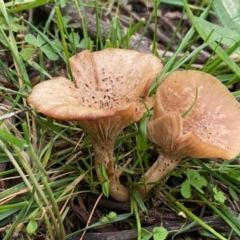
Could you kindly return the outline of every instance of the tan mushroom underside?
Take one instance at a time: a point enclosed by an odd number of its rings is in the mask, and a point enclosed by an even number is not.
[[[150,140],[155,143],[162,147],[162,150],[171,156],[183,157],[187,156],[195,158],[215,158],[219,157],[228,159],[231,158],[229,152],[223,149],[208,143],[206,143],[199,138],[195,133],[191,131],[186,134],[183,134],[183,121],[181,115],[177,112],[168,112],[164,116],[148,122],[148,135]],[[158,129],[158,131],[155,130]]]
[[[240,151],[240,105],[225,86],[215,78],[209,74],[198,71],[190,70],[178,71],[170,74],[160,86],[156,93],[156,99],[155,112],[152,119],[152,123],[150,122],[149,128],[153,128],[152,124],[163,128],[162,123],[157,124],[155,121],[165,122],[163,124],[168,125],[170,120],[166,121],[157,119],[167,113],[179,113],[179,115],[174,115],[177,120],[176,123],[182,120],[182,136],[176,142],[175,151],[182,149],[180,152],[185,153],[189,156],[196,157],[217,157],[229,159],[234,158]],[[193,106],[186,116],[181,118],[191,107]],[[197,153],[194,144],[200,148]],[[199,94],[196,96],[196,89]],[[196,100],[194,105],[195,98]]]

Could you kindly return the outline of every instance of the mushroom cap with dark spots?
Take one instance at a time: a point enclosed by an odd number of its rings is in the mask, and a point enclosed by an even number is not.
[[[162,69],[162,65],[160,59],[151,54],[143,53],[132,50],[116,49],[109,48],[104,50],[92,53],[88,50],[83,51],[70,58],[70,65],[74,79],[74,83],[63,77],[57,77],[39,84],[35,86],[28,98],[28,103],[34,106],[37,111],[51,118],[58,120],[77,121],[92,134],[97,130],[103,137],[104,134],[111,135],[109,128],[111,128],[115,137],[122,129],[131,123],[140,119],[146,110],[143,101],[149,107],[153,107],[153,99],[147,97],[148,91],[150,86]]]

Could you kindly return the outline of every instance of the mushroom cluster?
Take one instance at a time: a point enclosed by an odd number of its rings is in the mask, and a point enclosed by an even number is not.
[[[147,125],[147,130],[148,138],[161,148],[161,153],[156,161],[147,171],[143,177],[146,185],[141,185],[138,190],[143,199],[150,190],[151,190],[155,183],[162,179],[166,174],[176,167],[183,157],[204,158],[218,158],[231,159],[237,156],[240,151],[240,105],[225,86],[214,77],[209,74],[193,70],[187,70],[183,71],[178,71],[174,72],[168,76],[163,76],[164,81],[158,88],[156,92],[155,101],[154,112]]]
[[[146,110],[145,105],[151,108],[155,102],[147,96],[150,86],[162,69],[161,61],[155,56],[151,54],[137,52],[133,50],[115,49],[110,48],[93,53],[87,50],[81,52],[70,58],[70,65],[74,79],[74,83],[63,77],[57,77],[39,84],[34,87],[28,98],[28,103],[35,107],[37,112],[41,113],[48,117],[58,120],[71,121],[77,121],[83,129],[87,131],[90,135],[94,151],[95,169],[99,180],[103,181],[100,171],[101,164],[105,167],[109,180],[109,195],[119,201],[129,201],[129,191],[120,183],[119,178],[122,173],[114,162],[113,154],[114,144],[116,138],[120,131],[132,123],[139,120]]]
[[[115,163],[113,155],[115,139],[122,130],[132,123],[141,119],[147,108],[155,107],[153,114],[147,125],[147,134],[149,139],[161,148],[161,153],[156,161],[146,172],[143,176],[145,184],[138,186],[138,190],[143,199],[156,183],[162,179],[168,172],[175,168],[184,157],[203,158],[216,158],[233,159],[240,151],[240,105],[223,84],[209,74],[194,70],[178,71],[162,77],[164,81],[157,89],[155,99],[148,97],[148,90],[162,69],[162,65],[160,59],[151,54],[143,53],[132,50],[114,49],[110,48],[97,52],[83,51],[70,58],[70,65],[74,79],[73,83],[64,77],[57,77],[41,83],[34,87],[28,98],[28,103],[34,106],[36,111],[56,120],[77,121],[83,129],[87,131],[90,135],[93,148],[96,174],[100,182],[104,181],[100,171],[101,165],[105,168],[109,181],[109,195],[119,201],[129,201],[129,193],[126,187],[121,184],[119,179],[122,172]]]

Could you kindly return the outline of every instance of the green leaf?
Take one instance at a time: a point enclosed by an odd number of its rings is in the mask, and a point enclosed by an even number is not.
[[[53,51],[52,47],[50,45],[46,44],[47,45],[42,46],[41,49],[47,57],[49,59],[53,61],[55,61],[59,59],[59,56],[55,53]]]
[[[70,234],[66,236],[66,240],[67,239],[71,237],[76,235],[76,233],[78,233],[83,232],[83,231],[92,229],[97,227],[102,226],[105,224],[103,223],[99,221],[100,222],[97,222],[85,228],[83,228],[80,230],[76,232]],[[124,220],[130,217],[131,215],[132,217],[132,213],[124,213],[126,214],[121,214],[117,216],[117,217],[113,219],[108,219],[107,217],[108,221],[105,223],[107,224],[116,222]]]
[[[33,58],[33,56],[37,51],[37,49],[35,48],[25,48],[20,52],[20,56],[21,56],[23,60],[28,61]]]
[[[25,37],[25,41],[29,43],[30,44],[35,45],[33,46],[37,46],[37,40],[35,36],[31,34],[27,34]]]
[[[226,198],[223,192],[219,191],[218,191],[216,187],[213,187],[212,189],[214,193],[214,198],[217,202],[224,203],[226,199]]]
[[[75,49],[77,48],[81,48],[83,45],[80,39],[80,38],[79,34],[78,34],[74,32],[72,32],[69,37],[70,38],[69,41],[74,45]]]
[[[0,208],[0,221],[1,221],[9,217],[10,216],[15,215],[13,214],[21,210],[22,209],[21,205],[20,207],[8,208],[10,209],[4,208],[2,212],[1,206]]]
[[[109,219],[113,219],[117,217],[117,216],[116,212],[112,212],[114,211],[110,212],[109,213],[107,216]]]
[[[43,69],[40,65],[33,61],[28,61],[29,65],[30,65],[38,71],[42,73],[48,77],[48,78],[52,78],[50,74],[49,76],[49,73]]]
[[[8,29],[8,25],[5,23],[1,23],[0,26],[3,30],[7,30]]]
[[[61,8],[65,7],[67,5],[66,0],[59,0],[59,4]]]
[[[71,17],[67,15],[66,15],[64,16],[62,16],[62,23],[64,28],[67,28],[68,26],[69,21],[70,23]],[[78,26],[80,26],[79,23]]]
[[[197,170],[191,169],[187,169],[187,177],[191,185],[196,188],[199,192],[203,194],[204,193],[201,188],[202,188],[202,187],[207,185],[207,182],[205,178],[201,176],[200,175]]]
[[[31,234],[35,233],[38,227],[38,225],[37,221],[33,220],[30,220],[28,223],[27,227],[27,231],[30,235]]]
[[[191,179],[189,178],[191,185],[196,188],[199,192],[203,194],[204,193],[201,188],[204,187],[208,186],[207,185],[207,181],[204,177],[200,176],[198,172],[194,170],[192,169],[190,170],[192,170],[190,174],[191,178]],[[192,172],[194,171],[194,173]]]
[[[108,199],[109,195],[109,182],[107,181],[103,183],[102,184],[102,191],[105,197],[106,196]]]
[[[239,220],[232,210],[224,204],[222,203],[220,203],[220,209],[223,214],[239,229],[240,229],[240,222]],[[240,236],[240,234],[237,235]]]
[[[200,233],[201,239],[218,239],[218,238],[205,229],[201,229],[199,230],[198,231],[199,235]]]
[[[166,238],[168,235],[168,231],[163,227],[154,227],[153,230],[153,239],[156,240],[162,240],[166,239]]]
[[[145,213],[148,214],[148,210],[141,197],[139,193],[136,188],[132,188],[131,194],[132,196],[136,201],[138,205],[140,210]]]
[[[59,54],[63,49],[61,42],[58,40],[56,39],[50,42],[53,44],[51,46],[54,52]]]
[[[138,133],[139,132],[137,140],[139,149],[141,151],[147,150],[148,149],[147,138],[147,132],[146,128],[147,120],[147,114],[144,114],[144,115],[139,122],[139,129]]]
[[[232,93],[235,98],[240,98],[240,90],[236,91]]]
[[[23,148],[27,146],[26,141],[23,139],[18,138],[13,135],[10,133],[2,129],[0,129],[0,139],[4,140],[5,142],[9,142],[11,144],[16,146],[20,148]]]
[[[137,23],[137,24],[128,29],[127,34],[123,37],[122,37],[120,41],[122,45],[123,44],[126,42],[128,42],[131,37],[132,36],[137,32],[138,32],[143,25],[144,25],[145,21],[145,19],[140,19]]]
[[[208,40],[208,42],[212,42],[216,41],[226,45],[226,46],[230,47],[236,43],[239,42],[240,38],[240,34],[237,32],[231,29],[220,26],[209,22],[205,20],[199,18],[195,18],[195,19],[198,23],[204,30],[206,34],[210,36]],[[210,34],[211,32],[211,36]]]
[[[239,199],[238,195],[234,189],[229,186],[228,185],[228,189],[229,193],[231,196],[235,201],[239,201]]]
[[[108,176],[106,172],[105,166],[102,164],[100,166],[100,172],[101,176],[104,180],[108,179]]]
[[[228,179],[232,182],[238,185],[240,184],[240,172],[236,170],[232,169],[230,170],[228,170],[227,173],[227,179]]]
[[[13,32],[24,31],[27,29],[26,27],[21,24],[17,23],[20,21],[20,18],[15,18],[17,17],[12,18],[11,15],[8,15],[9,22],[11,25],[11,29]],[[7,30],[8,30],[9,26],[8,23],[5,18],[1,16],[0,19],[0,25],[2,29]]]
[[[143,228],[141,228],[141,238],[142,236],[141,240],[148,240],[152,238],[153,234],[149,231]]]
[[[5,18],[2,16],[0,16],[0,26],[3,24],[7,23],[6,22]]]
[[[85,39],[82,39],[77,46],[77,48],[85,48]],[[91,42],[90,43],[91,45]]]
[[[78,184],[82,181],[83,178],[84,180],[85,174],[81,174],[81,175],[76,178],[76,179],[66,186],[66,187],[62,193],[59,197],[60,198],[58,198],[60,202],[61,197],[65,196],[68,193],[72,191],[74,190],[72,189],[75,189]]]
[[[201,188],[207,185],[207,182],[205,178],[201,176],[200,175],[197,170],[191,169],[187,169],[185,173],[187,175],[187,179],[182,183],[181,188],[181,193],[184,198],[188,198],[191,197],[191,187],[193,187],[199,191],[199,192],[203,194],[204,193]]]
[[[80,42],[80,36],[74,32],[73,31],[70,35],[70,39],[69,40],[76,45],[76,44]]]
[[[108,38],[105,43],[105,48],[113,48],[113,44],[112,43]]]
[[[109,182],[108,176],[106,172],[106,170],[103,164],[101,164],[100,167],[100,172],[102,179],[103,177],[104,182],[102,184],[102,190],[103,194],[107,197],[109,197],[109,186],[110,180]]]
[[[230,28],[238,32],[240,32],[240,17],[239,13],[240,11],[240,7],[239,0],[214,0],[213,5],[214,8],[218,18],[222,25],[228,28]]]
[[[46,42],[43,37],[39,34],[37,36],[37,46],[40,47]]]
[[[215,52],[218,57],[218,59],[220,59],[235,73],[239,76],[240,76],[240,70],[239,66],[235,63],[233,59],[230,58],[226,50],[224,49],[218,44],[216,42],[208,41],[209,36],[209,32],[206,32],[205,30],[199,22],[197,18],[198,17],[195,17],[190,9],[188,4],[186,0],[182,0],[184,4],[185,9],[189,17],[196,30],[200,36],[204,41],[208,43],[209,47]],[[212,68],[215,68],[217,66],[212,66]],[[212,70],[208,68],[208,71]],[[208,5],[211,6],[211,4]]]
[[[190,198],[191,196],[191,186],[188,179],[184,181],[181,186],[181,193],[184,198]]]
[[[17,3],[16,5],[17,1],[14,1],[14,5],[12,1],[6,4],[6,6],[15,6],[10,9],[10,12],[16,12],[26,10],[28,10],[32,8],[38,7],[45,4],[49,2],[51,0],[26,0],[24,1],[18,1],[18,5]]]
[[[108,217],[104,216],[102,217],[101,217],[99,221],[102,223],[105,223],[109,221]]]
[[[11,28],[13,32],[24,31],[27,29],[26,27],[20,24],[16,23],[11,23]]]

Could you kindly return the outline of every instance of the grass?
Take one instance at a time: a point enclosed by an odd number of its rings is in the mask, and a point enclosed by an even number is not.
[[[47,1],[39,0],[4,3],[0,0],[0,28],[1,56],[11,55],[11,65],[7,66],[4,61],[0,59],[0,72],[6,81],[1,82],[0,91],[5,102],[1,103],[0,124],[0,232],[2,239],[6,240],[13,236],[21,235],[26,239],[32,239],[43,234],[44,239],[68,239],[78,233],[116,222],[123,223],[134,215],[136,222],[127,226],[137,230],[138,239],[164,239],[164,232],[160,237],[158,233],[163,231],[158,229],[151,233],[144,232],[139,209],[146,213],[151,200],[143,203],[134,188],[140,184],[139,176],[150,166],[149,157],[156,155],[156,147],[146,139],[146,116],[138,123],[133,124],[122,132],[115,142],[115,153],[119,166],[128,159],[132,160],[126,168],[121,166],[128,180],[127,186],[133,190],[130,204],[131,208],[128,213],[118,212],[117,216],[99,221],[86,227],[82,226],[80,230],[72,227],[71,219],[72,211],[71,204],[78,199],[80,194],[93,192],[100,195],[102,187],[95,176],[92,150],[88,135],[75,123],[53,121],[35,113],[27,104],[26,99],[32,88],[31,71],[42,81],[57,75],[64,69],[68,78],[72,79],[68,59],[82,48],[98,50],[108,47],[117,47],[130,48],[129,38],[142,28],[147,31],[151,22],[155,22],[155,29],[153,33],[153,39],[157,40],[158,8],[160,1],[154,1],[149,13],[149,20],[145,23],[141,20],[137,22],[130,17],[127,34],[123,32],[119,15],[120,11],[120,1],[113,1],[116,9],[112,12],[110,2],[90,1],[86,4],[81,1],[73,3],[79,12],[79,18],[83,27],[83,34],[78,35],[78,29],[68,23],[68,19],[62,15],[57,4],[52,12],[44,22],[37,14],[32,23],[21,16],[23,12],[47,3]],[[201,1],[200,5],[189,4],[187,0],[179,1],[162,0],[162,2],[182,9],[182,18],[186,13],[193,26],[186,31],[172,56],[167,58],[167,52],[163,53],[164,73],[172,72],[178,69],[198,69],[216,76],[227,86],[238,83],[240,78],[239,57],[232,59],[232,53],[239,54],[239,26],[230,15],[223,5],[223,1]],[[234,214],[240,210],[236,203],[239,199],[240,167],[233,161],[220,161],[210,160],[202,162],[197,159],[190,159],[187,163],[183,161],[177,169],[170,173],[170,176],[182,177],[188,168],[195,169],[200,176],[206,179],[207,185],[200,190],[191,185],[192,196],[185,199],[181,194],[181,184],[169,188],[165,180],[157,184],[167,202],[162,208],[175,213],[183,212],[188,218],[200,224],[210,236],[219,239],[229,239],[233,236],[240,236],[239,216]],[[97,39],[90,39],[87,29],[87,22],[82,13],[91,7],[95,9],[96,20],[110,10],[110,32],[106,41],[104,41],[101,25],[97,20]],[[219,215],[233,231],[219,233],[201,219],[200,206],[205,206],[207,215]],[[202,50],[207,50],[211,55],[203,64],[196,66],[195,62]],[[183,19],[180,20],[170,42],[165,47],[166,52],[176,40],[178,31],[182,29]],[[214,25],[207,20],[211,15],[221,20],[221,24]],[[160,82],[156,82],[149,91],[153,95]],[[233,92],[234,97],[240,97],[240,90]],[[151,198],[153,202],[157,201],[158,197],[152,193]],[[157,45],[154,44],[153,53],[157,55]],[[194,206],[198,211],[192,210],[192,202],[196,202]],[[61,1],[59,5],[65,5],[66,1]],[[190,49],[195,44],[195,49]]]

